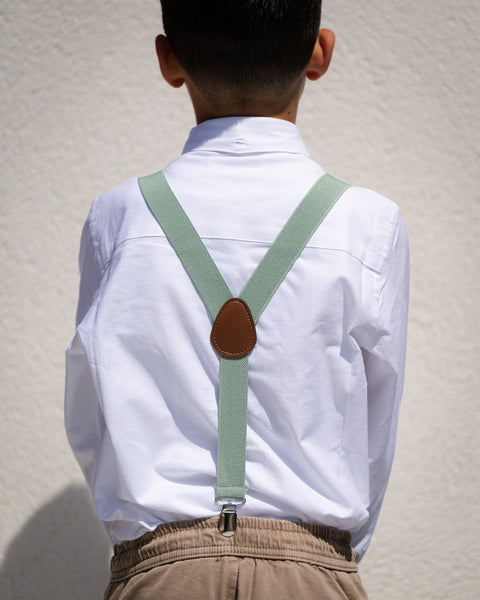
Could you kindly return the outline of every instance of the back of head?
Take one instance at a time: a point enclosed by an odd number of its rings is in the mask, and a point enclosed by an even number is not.
[[[247,103],[254,98],[272,98],[285,93],[301,74],[310,59],[320,26],[321,0],[161,0],[165,33],[178,60],[196,86],[207,99],[216,102],[226,102],[233,97],[238,101]]]

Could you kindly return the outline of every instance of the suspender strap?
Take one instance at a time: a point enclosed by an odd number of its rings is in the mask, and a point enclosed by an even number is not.
[[[162,171],[149,176],[139,178],[140,189],[151,211],[160,225],[193,282],[211,315],[214,321],[222,306],[232,295],[217,267],[194,227],[170,188]]]
[[[348,185],[328,175],[324,175],[310,190],[289,219],[241,292],[240,297],[248,306],[255,324],[283,279],[315,231]],[[216,499],[220,504],[225,502],[222,513],[224,520],[235,515],[237,506],[245,501],[245,465],[247,418],[248,372],[248,355],[237,358],[220,355],[220,376]],[[214,320],[225,303],[232,298],[232,294],[196,231],[169,186],[162,171],[139,179],[140,188],[148,205],[180,259]],[[231,526],[227,522],[226,531]]]
[[[297,207],[239,295],[249,305],[255,324],[271,298],[315,231],[338,199],[349,186],[345,183],[325,173],[313,186]]]

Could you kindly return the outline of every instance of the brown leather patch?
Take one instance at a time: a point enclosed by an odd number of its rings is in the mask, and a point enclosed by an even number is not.
[[[230,298],[221,308],[215,320],[211,334],[211,342],[214,347],[221,355],[231,358],[240,358],[245,356],[251,352],[256,343],[256,333],[254,321],[248,305],[241,298]]]

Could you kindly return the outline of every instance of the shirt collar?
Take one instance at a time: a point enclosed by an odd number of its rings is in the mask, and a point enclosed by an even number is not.
[[[183,150],[183,154],[196,151],[226,152],[242,154],[264,152],[284,152],[301,154],[309,156],[308,152],[302,140],[295,124],[281,119],[265,117],[227,117],[205,121],[192,129]]]

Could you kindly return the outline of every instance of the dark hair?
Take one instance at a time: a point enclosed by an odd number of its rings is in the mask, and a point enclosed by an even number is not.
[[[239,100],[247,100],[253,97],[264,96],[273,97],[285,91],[298,77],[308,63],[317,37],[320,24],[321,0],[161,0],[165,33],[180,63],[195,84],[208,99],[232,94]]]

